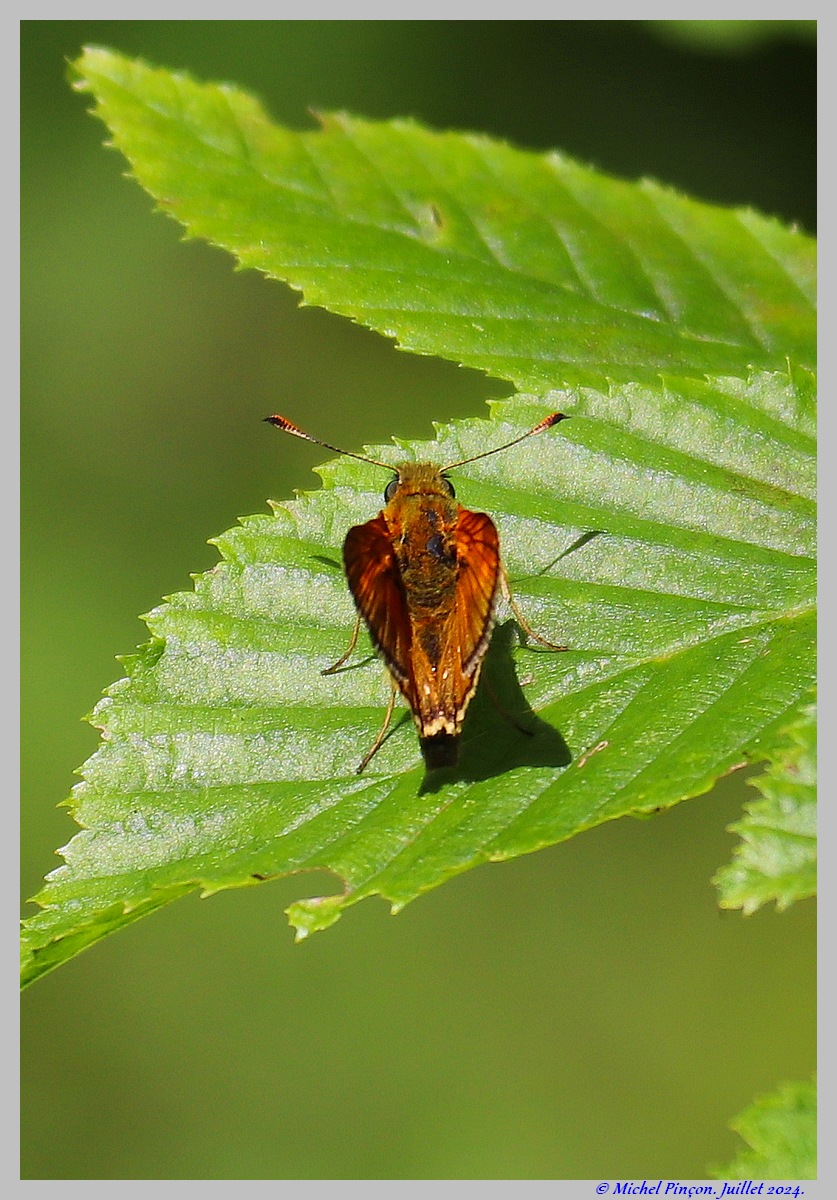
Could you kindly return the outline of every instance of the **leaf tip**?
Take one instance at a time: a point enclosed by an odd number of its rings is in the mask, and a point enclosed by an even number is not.
[[[294,902],[285,910],[289,921],[295,930],[295,941],[300,942],[313,933],[327,928],[339,920],[345,900],[345,895],[341,893],[336,895],[311,898]]]

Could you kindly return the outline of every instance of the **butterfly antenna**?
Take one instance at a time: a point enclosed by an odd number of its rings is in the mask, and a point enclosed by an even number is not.
[[[387,464],[337,447],[318,439],[303,431],[289,420],[279,415],[275,414],[264,418],[265,421],[290,434],[299,438],[328,449],[340,455],[351,457],[370,464],[378,466],[390,471],[394,470],[391,464]]]
[[[495,448],[457,462],[443,468],[444,473],[472,462],[507,449],[531,436],[550,428],[565,419],[569,419],[569,415],[558,412],[554,412],[543,419],[528,431],[506,443]]]

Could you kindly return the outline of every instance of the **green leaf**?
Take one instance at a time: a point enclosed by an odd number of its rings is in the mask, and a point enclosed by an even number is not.
[[[337,894],[298,902],[288,911],[300,935],[326,927],[358,899],[379,893],[397,910],[421,893],[481,861],[514,858],[621,815],[651,812],[708,789],[720,775],[763,755],[810,686],[814,671],[813,446],[808,432],[810,381],[802,374],[610,389],[579,388],[498,402],[494,422],[469,421],[443,429],[435,445],[373,448],[375,458],[453,461],[500,444],[556,407],[573,415],[572,422],[456,472],[460,502],[494,515],[518,603],[539,632],[571,647],[561,655],[518,645],[513,623],[501,619],[484,670],[502,705],[535,733],[524,737],[478,692],[466,723],[460,767],[437,779],[425,778],[414,728],[405,714],[362,777],[354,769],[379,728],[388,692],[381,668],[361,660],[334,677],[319,674],[345,650],[354,614],[338,562],[347,527],[378,513],[382,471],[344,458],[322,468],[325,489],[244,521],[216,541],[224,561],[148,617],[154,641],[132,659],[93,717],[105,739],[86,767],[72,806],[81,827],[38,900],[45,909],[26,923],[27,981],[135,917],[194,887],[207,893],[291,872],[326,870],[337,876]]]
[[[620,815],[648,813],[709,789],[720,775],[768,754],[814,678],[814,542],[813,244],[759,215],[711,208],[653,185],[616,182],[555,155],[533,155],[472,135],[434,134],[411,123],[328,118],[320,132],[299,135],[270,125],[255,100],[229,87],[207,86],[104,51],[88,50],[75,69],[140,180],[190,231],[227,247],[242,261],[304,289],[307,298],[397,337],[403,347],[456,359],[548,393],[499,402],[493,420],[441,429],[437,445],[377,448],[376,458],[455,461],[497,446],[559,407],[574,420],[456,473],[461,503],[494,516],[519,604],[540,634],[571,647],[564,655],[519,645],[513,622],[500,620],[483,673],[502,706],[530,729],[529,738],[501,717],[480,689],[468,714],[460,766],[427,779],[406,712],[362,777],[354,769],[379,728],[389,689],[379,668],[359,660],[328,679],[319,673],[345,650],[354,615],[338,560],[346,529],[377,514],[383,482],[376,468],[343,459],[323,467],[324,489],[249,519],[217,540],[223,562],[148,616],[153,641],[133,657],[92,718],[105,735],[71,801],[80,826],[24,929],[24,980],[28,982],[114,930],[190,890],[213,891],[314,869],[333,873],[336,894],[297,902],[289,912],[300,936],[333,923],[350,904],[377,893],[397,908],[476,863],[528,853]]]
[[[784,1083],[774,1094],[761,1097],[730,1123],[732,1129],[741,1135],[752,1149],[740,1151],[732,1163],[724,1169],[711,1168],[713,1178],[735,1180],[751,1179],[772,1180],[813,1180],[817,1178],[816,1145],[816,1088],[813,1082]]]
[[[88,48],[74,67],[78,89],[94,94],[95,108],[139,181],[189,232],[232,251],[241,264],[288,282],[306,298],[394,338],[406,350],[442,356],[538,391],[569,381],[605,387],[608,380],[653,382],[664,371],[680,376],[745,375],[752,366],[784,370],[787,357],[810,368],[815,363],[814,242],[751,210],[728,210],[700,203],[648,180],[635,185],[607,177],[556,153],[532,154],[477,134],[434,133],[411,121],[368,122],[341,113],[321,117],[320,131],[297,133],[272,124],[255,98],[228,85],[205,85],[105,50]]]
[[[720,891],[722,908],[742,908],[747,914],[773,899],[781,911],[797,900],[814,895],[816,891],[816,713],[814,705],[807,705],[792,723],[783,731],[768,756],[770,765],[765,774],[749,781],[765,798],[746,805],[743,819],[728,828],[741,835],[741,844],[735,849],[732,863],[720,869],[714,880]]]

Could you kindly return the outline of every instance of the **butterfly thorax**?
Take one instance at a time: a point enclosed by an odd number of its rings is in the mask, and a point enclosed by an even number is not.
[[[398,487],[385,509],[384,515],[411,615],[418,626],[432,614],[437,621],[446,617],[454,606],[458,567],[456,536],[459,508],[438,468],[430,464],[411,464],[398,467]]]

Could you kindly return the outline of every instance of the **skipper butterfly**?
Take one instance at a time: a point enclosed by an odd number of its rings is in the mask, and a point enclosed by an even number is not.
[[[384,493],[384,508],[376,518],[348,530],[342,549],[348,585],[359,613],[347,652],[322,674],[334,673],[348,660],[356,644],[362,618],[391,675],[392,689],[384,723],[374,743],[356,770],[362,772],[384,741],[399,690],[409,705],[418,731],[423,758],[428,769],[452,766],[457,763],[463,720],[477,684],[494,625],[496,608],[501,594],[508,600],[521,627],[535,640],[557,652],[568,648],[546,641],[531,629],[513,600],[501,562],[497,529],[488,514],[470,511],[458,503],[447,474],[454,469],[505,449],[568,418],[557,411],[506,444],[442,468],[430,463],[406,462],[393,466],[338,448],[313,437],[282,416],[272,415],[264,419],[289,434],[395,473]]]

